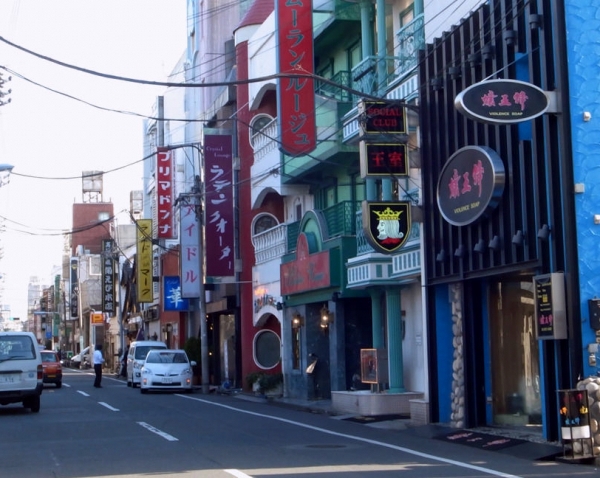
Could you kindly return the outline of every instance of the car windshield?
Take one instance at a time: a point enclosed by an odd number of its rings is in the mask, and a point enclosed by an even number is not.
[[[162,352],[152,352],[147,355],[146,363],[167,363],[184,364],[188,363],[187,357],[184,352],[160,351]]]
[[[144,360],[150,351],[161,347],[157,346],[137,346],[135,350],[135,359],[138,360]]]
[[[5,337],[0,337],[0,361],[11,360],[24,360],[35,359],[36,355],[33,341],[28,337],[22,337],[9,336]]]

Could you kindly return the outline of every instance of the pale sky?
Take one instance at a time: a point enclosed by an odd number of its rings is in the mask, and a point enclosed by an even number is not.
[[[0,259],[0,272],[5,278],[0,304],[14,317],[27,318],[27,287],[31,276],[38,276],[44,284],[52,284],[52,268],[61,264],[63,240],[60,230],[70,230],[73,203],[82,201],[82,171],[109,171],[143,159],[143,118],[100,110],[30,83],[14,75],[3,90],[12,89],[10,105],[0,106],[0,164],[7,163],[15,166],[9,183],[0,187],[0,246],[5,254]],[[0,38],[54,60],[107,74],[154,81],[166,81],[186,47],[186,0],[0,0]],[[69,69],[38,58],[0,40],[0,64],[38,84],[105,108],[149,115],[157,97],[166,89],[107,79]],[[142,189],[142,165],[138,164],[104,175],[104,202],[112,201],[119,223],[129,223],[128,216],[123,211],[129,207],[129,191]],[[1,70],[5,78],[11,75]]]

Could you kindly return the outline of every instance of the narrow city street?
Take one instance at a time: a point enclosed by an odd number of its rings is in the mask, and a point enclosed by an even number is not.
[[[489,451],[434,439],[426,433],[427,427],[380,428],[324,414],[218,394],[140,393],[112,375],[105,375],[100,389],[93,388],[93,374],[88,371],[66,369],[63,387],[45,386],[39,415],[12,404],[0,408],[0,457],[2,478],[137,477],[159,475],[163,477],[342,477],[346,478],[371,477],[562,477],[598,476],[594,465],[576,465],[515,455],[508,449]]]

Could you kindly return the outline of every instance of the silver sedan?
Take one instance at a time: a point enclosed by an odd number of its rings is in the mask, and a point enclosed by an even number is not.
[[[182,390],[189,393],[192,392],[192,378],[193,374],[192,367],[197,364],[193,361],[190,362],[185,351],[178,349],[157,349],[148,352],[145,363],[141,370],[141,378],[140,389],[141,393],[146,393],[150,390]]]

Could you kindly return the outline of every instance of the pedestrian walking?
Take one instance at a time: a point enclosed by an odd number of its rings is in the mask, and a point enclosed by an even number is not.
[[[102,388],[101,384],[102,376],[102,368],[105,360],[102,354],[102,345],[98,344],[95,348],[93,355],[93,364],[95,375],[94,387],[98,388]]]

